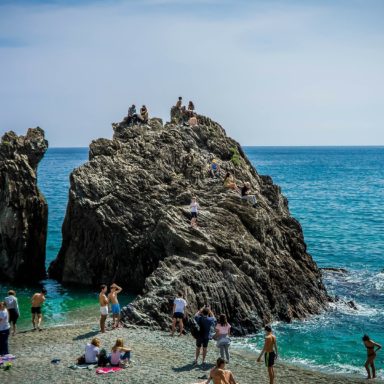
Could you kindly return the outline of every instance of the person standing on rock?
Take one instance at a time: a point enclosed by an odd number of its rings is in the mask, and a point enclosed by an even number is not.
[[[130,108],[129,106],[128,112],[127,123],[129,126],[131,123],[134,124],[137,122],[137,117],[136,108],[134,104],[132,104]]]
[[[45,301],[46,299],[45,295],[47,294],[47,291],[43,288],[40,293],[35,293],[32,297],[31,301],[32,305],[31,309],[32,317],[33,330],[37,330],[41,331],[42,329],[40,328],[42,320],[42,314],[41,307]],[[37,319],[37,325],[36,322],[36,317]]]
[[[175,298],[173,308],[173,312],[172,327],[171,336],[173,336],[176,329],[177,322],[179,325],[179,336],[182,336],[184,328],[184,324],[183,322],[185,315],[185,309],[187,305],[187,301],[184,299],[183,294],[182,292],[178,292],[178,296]]]
[[[194,229],[195,228],[197,227],[197,223],[198,211],[200,208],[199,204],[197,202],[196,197],[192,197],[190,206],[191,214],[191,225]]]
[[[12,323],[12,335],[14,336],[16,333],[16,324],[20,314],[19,310],[18,301],[16,296],[16,292],[12,290],[8,290],[8,296],[4,299],[6,307],[8,311],[9,315],[9,321],[11,325]]]
[[[278,354],[277,347],[276,336],[272,334],[272,330],[270,326],[266,326],[265,329],[266,334],[264,346],[256,362],[260,362],[264,353],[265,360],[265,364],[268,370],[269,380],[269,384],[273,384],[275,375],[274,370],[274,364]]]
[[[206,358],[211,329],[215,325],[216,320],[211,310],[207,305],[195,314],[195,319],[200,328],[199,334],[196,340],[196,349],[195,356],[194,365],[197,365],[199,356],[202,348],[202,363],[204,366]]]
[[[100,314],[100,331],[101,333],[105,333],[105,324],[108,314],[108,299],[106,295],[107,290],[107,286],[103,283],[100,288],[101,288],[101,290],[99,294]]]
[[[117,285],[118,284],[113,283],[110,288],[110,292],[108,296],[109,301],[111,302],[111,306],[113,321],[113,328],[118,328],[120,321],[120,307],[117,296],[122,290],[122,288]]]

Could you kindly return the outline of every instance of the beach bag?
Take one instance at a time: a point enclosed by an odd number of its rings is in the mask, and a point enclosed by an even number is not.
[[[200,326],[198,322],[194,317],[190,322],[190,331],[192,336],[196,339],[198,339],[200,336]]]
[[[98,366],[101,367],[106,367],[108,365],[109,361],[107,353],[105,349],[101,349],[99,354],[98,361]]]

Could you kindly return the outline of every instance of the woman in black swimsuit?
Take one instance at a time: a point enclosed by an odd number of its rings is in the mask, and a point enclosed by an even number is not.
[[[381,345],[371,340],[368,335],[365,334],[362,339],[365,346],[367,350],[367,359],[365,365],[366,370],[368,375],[367,379],[374,379],[376,376],[376,372],[375,368],[374,361],[376,357],[376,352],[381,349]],[[370,369],[371,367],[372,372],[372,376],[371,374]],[[376,349],[375,351],[375,347],[377,347]]]

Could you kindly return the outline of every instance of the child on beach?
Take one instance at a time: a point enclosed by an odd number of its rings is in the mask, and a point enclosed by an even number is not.
[[[191,225],[193,228],[197,227],[197,219],[198,211],[200,207],[196,200],[196,197],[192,197],[191,204],[190,203],[191,215]]]
[[[112,348],[112,349],[111,353],[109,357],[109,361],[111,366],[118,366],[120,365],[125,366],[130,363],[131,353],[131,349],[126,347],[124,347],[124,342],[122,338],[118,338],[115,343],[115,344]]]
[[[81,357],[78,359],[78,363],[81,364],[84,362],[86,364],[95,364],[98,362],[98,358],[100,353],[100,347],[101,343],[100,339],[96,338],[91,339],[91,343],[88,343],[85,348],[85,354]]]

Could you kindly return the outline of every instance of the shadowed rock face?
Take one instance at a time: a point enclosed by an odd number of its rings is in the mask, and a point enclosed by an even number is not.
[[[124,123],[114,124],[114,140],[99,139],[90,143],[89,162],[72,172],[68,207],[63,227],[63,243],[57,259],[50,266],[50,275],[65,282],[89,285],[115,281],[140,295],[124,312],[127,319],[138,324],[169,326],[170,303],[178,290],[186,291],[189,315],[208,302],[216,313],[226,313],[237,330],[242,333],[253,332],[266,322],[276,319],[287,321],[317,313],[325,308],[328,298],[317,266],[307,253],[300,224],[290,216],[286,199],[268,176],[260,176],[249,162],[238,143],[228,137],[222,127],[208,118],[198,115],[200,125],[192,128],[163,123],[158,119],[151,120],[148,126],[127,127]],[[255,209],[235,192],[224,188],[222,181],[209,178],[208,166],[212,158],[216,158],[222,169],[233,173],[240,184],[249,180],[258,200],[258,205]],[[198,230],[190,227],[189,206],[192,195],[197,197],[201,208]]]
[[[29,282],[35,282],[45,277],[45,252],[47,229],[48,208],[44,197],[38,189],[36,173],[38,164],[49,146],[44,137],[44,132],[40,127],[28,129],[26,136],[18,136],[11,131],[4,134],[0,144],[0,270],[0,279],[8,281]]]

